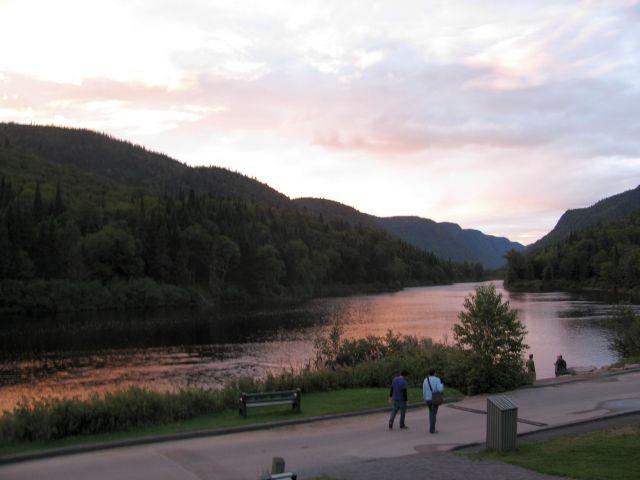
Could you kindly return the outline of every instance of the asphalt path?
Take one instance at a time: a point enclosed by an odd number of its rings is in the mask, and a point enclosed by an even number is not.
[[[438,434],[430,435],[427,430],[427,415],[425,407],[407,411],[408,430],[387,430],[388,414],[383,413],[256,431],[71,455],[11,464],[0,467],[0,480],[26,479],[63,479],[126,480],[257,479],[269,468],[273,456],[284,457],[288,470],[310,474],[320,473],[371,462],[414,457],[418,454],[432,455],[449,450],[457,446],[484,440],[486,424],[486,396],[475,396],[455,404],[455,408],[442,406],[438,415]],[[604,376],[584,381],[517,390],[507,394],[518,406],[518,433],[531,432],[549,427],[598,418],[620,412],[640,410],[640,372],[611,376]]]

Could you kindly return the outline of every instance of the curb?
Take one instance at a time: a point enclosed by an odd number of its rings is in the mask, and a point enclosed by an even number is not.
[[[545,427],[530,431],[517,434],[518,439],[541,434],[583,425],[593,424],[601,422],[605,422],[613,419],[640,415],[640,409],[634,410],[604,415],[599,417],[571,422]],[[485,442],[474,442],[472,443],[458,445],[450,449],[451,452],[476,449],[485,445]]]
[[[169,434],[152,435],[127,439],[95,443],[30,452],[0,456],[0,465],[4,465],[35,460],[46,459],[55,457],[110,449],[144,445],[164,442],[248,432],[265,430],[275,428],[298,425],[336,419],[340,419],[379,413],[389,412],[390,407],[380,407],[371,409],[335,414],[331,414],[295,419],[233,427],[214,428]],[[416,402],[407,404],[407,409],[413,409],[425,406],[423,402]],[[464,397],[452,397],[444,400],[444,403],[454,403],[460,401]]]
[[[568,380],[554,381],[543,383],[523,386],[518,389],[528,389],[539,388],[552,387],[597,379],[599,378],[617,376],[627,374],[640,372],[640,368],[633,368],[624,370],[609,372],[610,371],[601,372],[591,375],[582,375],[584,376],[575,375],[579,378],[572,378]]]

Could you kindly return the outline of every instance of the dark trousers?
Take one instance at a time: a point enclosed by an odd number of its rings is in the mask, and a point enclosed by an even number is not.
[[[439,405],[434,405],[431,401],[427,401],[427,405],[429,410],[429,432],[431,433],[435,433],[436,427],[436,418]]]
[[[392,426],[394,422],[397,412],[400,411],[400,427],[403,427],[405,424],[405,418],[407,403],[406,401],[400,401],[394,400],[391,415],[388,423]]]

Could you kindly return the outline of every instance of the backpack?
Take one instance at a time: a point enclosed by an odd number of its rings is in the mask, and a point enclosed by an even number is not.
[[[442,405],[443,401],[443,397],[442,392],[436,391],[434,392],[431,386],[429,377],[427,377],[427,382],[430,390],[432,394],[432,398],[431,403],[436,406]]]

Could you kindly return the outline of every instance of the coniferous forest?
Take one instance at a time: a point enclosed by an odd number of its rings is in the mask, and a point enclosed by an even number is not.
[[[544,247],[524,253],[513,251],[507,255],[508,263],[505,282],[509,288],[526,289],[578,289],[591,288],[615,292],[640,293],[640,210],[618,220],[607,223],[602,223],[580,231],[572,232],[563,240]]]
[[[391,289],[414,284],[439,284],[480,278],[483,274],[482,265],[453,263],[407,244],[378,229],[329,220],[274,202],[261,203],[239,196],[214,194],[174,185],[162,193],[156,188],[136,187],[83,170],[75,165],[56,163],[5,138],[0,151],[0,311],[54,311],[178,305],[182,306],[214,301],[239,302],[305,297],[377,289]],[[82,156],[91,155],[91,146],[82,145]]]

